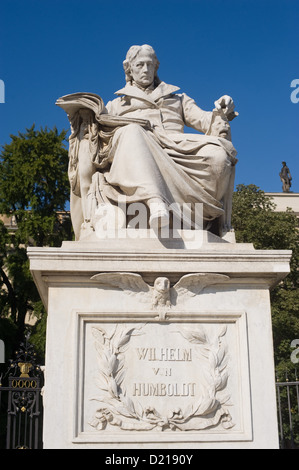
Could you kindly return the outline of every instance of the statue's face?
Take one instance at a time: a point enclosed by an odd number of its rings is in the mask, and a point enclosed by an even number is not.
[[[155,66],[154,59],[150,53],[145,51],[141,51],[137,56],[131,63],[131,74],[134,81],[140,86],[144,88],[148,87],[153,83],[155,75]]]

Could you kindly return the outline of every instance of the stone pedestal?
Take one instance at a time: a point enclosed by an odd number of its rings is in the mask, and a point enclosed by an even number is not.
[[[34,278],[48,313],[45,392],[44,397],[44,448],[50,448],[160,449],[245,448],[278,448],[278,438],[269,289],[285,277],[289,271],[290,251],[256,251],[252,245],[229,243],[202,231],[199,243],[186,237],[166,242],[156,238],[65,242],[61,248],[29,248],[28,253]]]

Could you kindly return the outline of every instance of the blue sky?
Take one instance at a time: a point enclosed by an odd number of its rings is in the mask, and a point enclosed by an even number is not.
[[[35,123],[36,127],[56,127],[60,130],[69,128],[67,117],[63,110],[55,106],[56,98],[66,94],[81,91],[98,93],[106,102],[114,97],[114,92],[125,85],[122,63],[129,47],[134,44],[149,44],[153,46],[160,62],[159,77],[166,82],[176,85],[195,100],[202,109],[211,110],[216,99],[225,93],[233,97],[239,117],[232,122],[232,134],[239,160],[236,172],[236,184],[255,184],[267,192],[282,192],[282,186],[278,175],[283,159],[287,162],[293,177],[292,191],[299,192],[299,137],[298,124],[299,104],[291,102],[291,82],[299,77],[299,0],[153,0],[149,2],[132,0],[88,0],[2,0],[0,8],[0,78],[5,84],[5,103],[0,103],[0,146],[10,142],[10,134],[21,132]]]

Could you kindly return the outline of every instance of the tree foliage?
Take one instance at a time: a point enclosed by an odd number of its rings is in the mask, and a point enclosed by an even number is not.
[[[290,274],[277,286],[271,292],[271,301],[275,359],[276,367],[282,377],[288,369],[291,374],[294,373],[294,365],[290,359],[292,350],[290,346],[293,339],[299,338],[299,239],[298,220],[292,209],[285,212],[276,212],[274,201],[255,185],[238,185],[233,196],[233,207],[232,224],[235,230],[237,242],[246,243],[252,243],[256,249],[292,250],[292,256],[290,266]]]
[[[43,324],[45,315],[38,292],[29,270],[29,263],[26,252],[27,246],[33,245],[40,246],[60,246],[61,242],[72,237],[71,223],[65,209],[69,196],[69,184],[67,175],[68,159],[68,152],[65,145],[66,131],[58,132],[56,128],[36,130],[34,125],[29,129],[17,135],[11,135],[11,142],[3,147],[0,157],[0,213],[16,219],[17,231],[8,231],[1,221],[0,226],[0,327],[6,325],[8,320],[15,326],[15,343],[21,340],[24,332],[26,315],[30,314]],[[40,343],[44,341],[36,334],[36,341]],[[41,328],[37,324],[35,328],[37,333]],[[39,343],[40,352],[44,347]]]
[[[11,134],[11,142],[3,147],[0,159],[0,214],[13,215],[16,219],[18,229],[16,236],[17,243],[32,244],[39,246],[57,246],[65,236],[64,230],[69,231],[69,226],[65,227],[59,216],[65,209],[66,202],[69,198],[69,186],[67,173],[68,157],[68,152],[64,144],[66,130],[59,133],[56,128],[52,130],[46,128],[36,131],[34,125],[24,133],[20,133],[16,136]]]

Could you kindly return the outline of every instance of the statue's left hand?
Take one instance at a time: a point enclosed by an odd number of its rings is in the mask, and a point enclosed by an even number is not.
[[[226,95],[224,95],[214,102],[216,109],[218,110],[222,109],[225,115],[229,115],[229,114],[233,113],[235,106],[233,100],[230,96]]]

